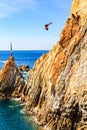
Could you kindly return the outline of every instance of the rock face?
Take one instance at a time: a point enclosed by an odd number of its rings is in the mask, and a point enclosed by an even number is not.
[[[46,130],[87,130],[87,0],[73,0],[72,6],[69,18],[67,20],[64,28],[61,33],[59,42],[50,50],[48,54],[45,54],[40,57],[35,64],[33,68],[28,74],[28,81],[27,85],[28,93],[28,100],[26,104],[26,111],[35,115],[35,120],[37,124],[42,125],[43,125]]]
[[[24,72],[28,72],[30,69],[28,65],[23,65],[19,66],[18,70],[19,68],[19,71]]]
[[[14,97],[20,97],[24,94],[21,93],[24,93],[24,89],[26,85],[25,84],[24,80],[17,67],[15,63],[14,57],[12,55],[6,62],[4,66],[0,71],[0,98],[5,98],[12,97],[16,98]]]

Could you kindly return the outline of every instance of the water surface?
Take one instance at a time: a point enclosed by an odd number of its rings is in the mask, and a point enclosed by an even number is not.
[[[8,101],[0,101],[0,130],[34,130],[38,129],[34,126],[36,125],[33,125],[32,121],[29,121],[29,117],[28,116],[24,116],[21,112],[21,111],[23,107],[24,106],[20,106],[16,101],[6,100]],[[29,65],[30,68],[32,68],[34,64],[39,57],[45,53],[48,53],[48,50],[32,50],[30,51],[13,51],[13,55],[15,59],[17,66],[19,66],[25,64]],[[1,69],[6,61],[7,60],[8,60],[10,56],[10,52],[8,51],[0,51],[0,69]],[[23,76],[26,82],[26,73],[24,73]]]
[[[7,100],[2,100],[4,101],[0,101],[0,130],[37,130],[36,126],[35,126],[31,120],[29,120],[29,117],[24,115],[25,114],[21,113],[21,111],[23,107],[22,103],[21,106],[17,101]]]

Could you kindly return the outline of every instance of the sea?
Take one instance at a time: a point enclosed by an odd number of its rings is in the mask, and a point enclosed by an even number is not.
[[[31,117],[28,116],[24,114],[22,110],[23,110],[24,104],[20,104],[17,100],[4,100],[0,101],[0,130],[37,130],[39,129],[38,126],[37,126],[32,122]],[[27,51],[28,50],[24,51],[13,51],[12,54],[14,56],[16,65],[19,67],[21,65],[28,65],[31,70],[33,66],[37,59],[45,53],[48,53],[48,50],[33,50]],[[8,60],[10,56],[10,51],[0,51],[0,70],[3,67],[7,59]],[[26,82],[26,75],[24,72],[23,76]]]

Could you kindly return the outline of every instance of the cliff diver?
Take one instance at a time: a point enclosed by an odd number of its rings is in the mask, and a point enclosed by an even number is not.
[[[49,26],[49,25],[53,23],[51,22],[47,24],[44,25],[46,26],[44,26],[47,31]]]

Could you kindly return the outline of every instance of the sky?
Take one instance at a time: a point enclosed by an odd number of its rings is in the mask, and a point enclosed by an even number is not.
[[[0,0],[0,50],[9,50],[11,41],[12,43],[13,50],[49,50],[56,44],[59,39],[60,34],[62,30],[63,29],[67,19],[69,16],[72,3],[72,0]],[[54,22],[49,26],[49,31],[45,30],[44,25],[50,22]]]

